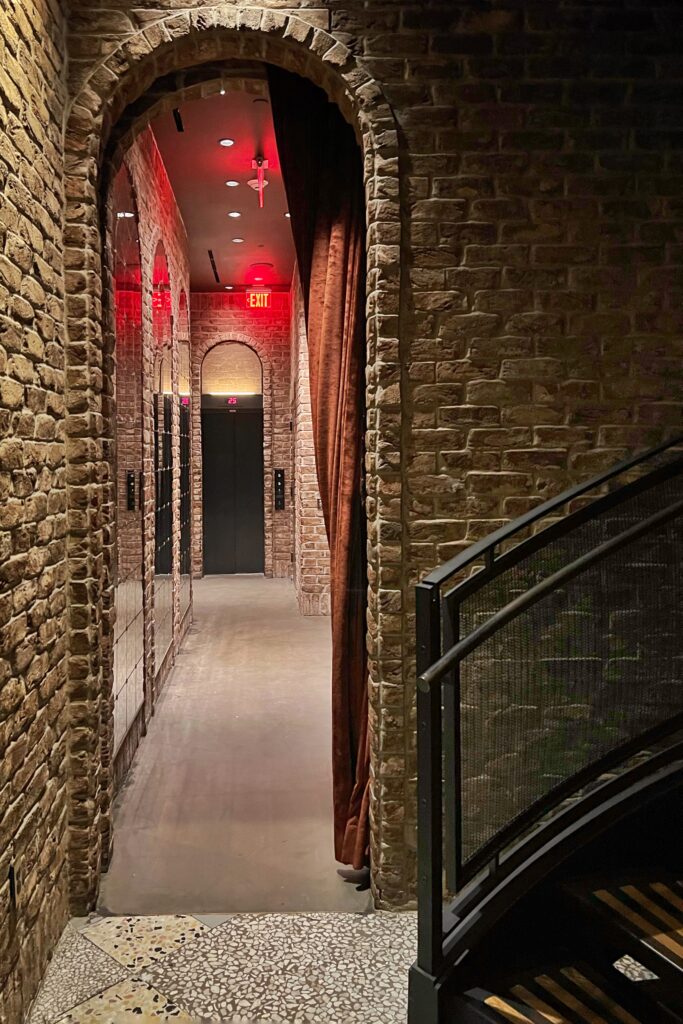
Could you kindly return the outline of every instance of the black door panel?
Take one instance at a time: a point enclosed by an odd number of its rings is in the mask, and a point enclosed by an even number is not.
[[[204,409],[202,413],[204,555],[204,570],[206,574],[243,573],[260,573],[264,571],[264,485],[263,462],[263,409],[241,409],[237,411]]]

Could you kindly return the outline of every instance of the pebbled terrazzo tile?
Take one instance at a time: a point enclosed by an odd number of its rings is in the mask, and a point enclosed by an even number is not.
[[[657,980],[658,976],[629,955],[625,955],[614,962],[613,966],[631,981],[635,982],[639,982],[651,980]]]
[[[210,914],[194,914],[194,918],[209,928],[212,928],[224,923],[232,917],[232,914],[224,914],[212,913]]]
[[[192,942],[208,931],[207,927],[193,917],[185,915],[140,916],[104,918],[83,929],[82,934],[89,940],[129,970],[139,970]]]
[[[407,1005],[407,970],[415,958],[416,926],[414,914],[264,914],[241,914],[205,934],[189,946],[141,972],[141,977],[184,1007],[195,1019],[243,1024],[357,1024],[404,1024]]]
[[[84,939],[71,925],[67,926],[58,943],[29,1016],[27,1024],[51,1024],[72,1007],[126,977],[127,970],[101,950]]]
[[[77,1006],[60,1018],[56,1024],[128,1024],[134,1022],[141,1024],[160,1024],[160,1022],[175,1022],[175,1024],[194,1024],[191,1017],[165,996],[151,987],[133,979],[126,979]]]

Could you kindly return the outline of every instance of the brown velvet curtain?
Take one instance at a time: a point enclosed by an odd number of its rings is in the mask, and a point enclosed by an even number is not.
[[[303,78],[269,66],[269,81],[278,148],[288,201],[305,304],[308,339],[313,426],[318,482],[330,549],[333,662],[332,668],[335,853],[338,860],[358,868],[368,862],[368,782],[369,774],[366,627],[367,575],[363,475],[365,415],[365,210],[361,154],[353,132],[326,95]]]

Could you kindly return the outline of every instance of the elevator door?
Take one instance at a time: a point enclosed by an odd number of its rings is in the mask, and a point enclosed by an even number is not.
[[[264,571],[264,484],[263,461],[263,408],[248,408],[235,411],[210,409],[202,409],[204,571],[208,574],[244,573],[260,573]]]

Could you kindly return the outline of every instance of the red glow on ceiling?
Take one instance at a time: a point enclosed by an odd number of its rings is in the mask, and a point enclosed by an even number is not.
[[[262,262],[258,261],[251,264],[247,269],[245,273],[245,285],[249,288],[265,289],[278,282],[276,270],[272,262]]]
[[[290,285],[294,262],[294,250],[290,227],[284,215],[288,208],[282,177],[270,104],[263,99],[256,103],[252,94],[228,90],[225,96],[217,95],[184,103],[181,109],[186,132],[180,136],[169,112],[153,122],[161,153],[175,191],[188,234],[193,291],[224,291],[226,285],[243,286],[284,287]],[[269,274],[250,273],[251,264],[269,260],[274,266]],[[227,148],[217,146],[216,139],[224,136],[234,139],[234,146]],[[220,281],[216,281],[207,251],[213,251]],[[244,238],[244,243],[236,245],[230,241],[234,234]],[[240,220],[228,217],[230,211],[241,212]],[[236,188],[226,188],[225,181],[238,181]],[[252,168],[252,162],[263,159],[262,167]],[[259,169],[264,186],[258,190]]]

